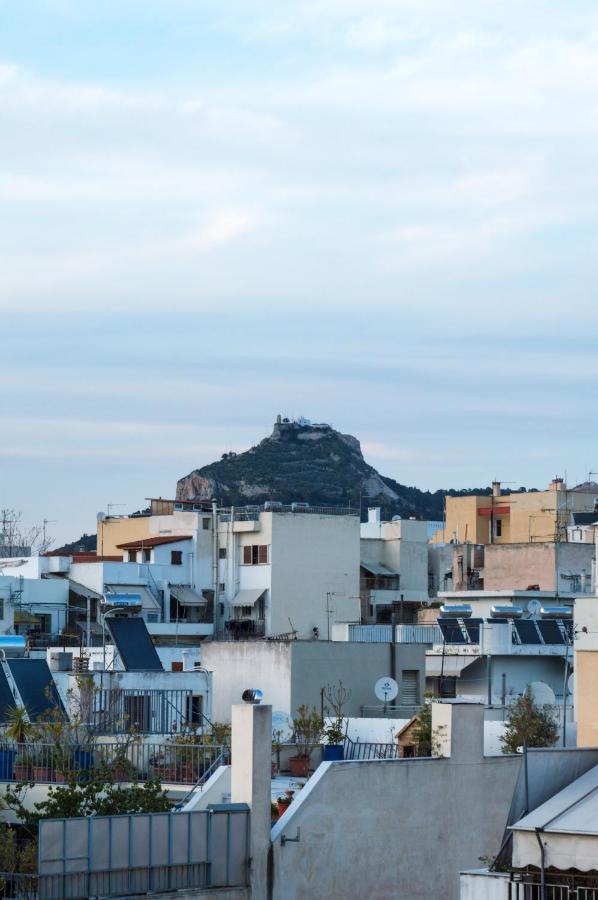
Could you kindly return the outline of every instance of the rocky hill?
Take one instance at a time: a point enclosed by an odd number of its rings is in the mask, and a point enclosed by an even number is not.
[[[405,486],[380,474],[364,460],[359,441],[353,436],[340,433],[327,424],[312,424],[304,420],[292,421],[278,417],[271,435],[246,452],[224,454],[221,460],[193,471],[177,482],[176,498],[185,500],[215,498],[223,505],[260,504],[270,499],[287,503],[304,500],[312,505],[361,506],[362,512],[372,505],[381,505],[385,518],[397,515],[442,520],[444,491],[429,492]],[[451,490],[451,494],[471,493]]]

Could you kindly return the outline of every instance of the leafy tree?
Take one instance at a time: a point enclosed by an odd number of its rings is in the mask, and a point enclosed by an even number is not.
[[[439,726],[433,732],[432,727],[432,698],[429,694],[424,703],[416,715],[416,721],[412,733],[414,743],[416,746],[416,755],[420,757],[427,756],[442,756],[441,744],[441,740],[444,730],[444,726]]]
[[[516,753],[520,747],[527,745],[527,747],[552,747],[558,739],[558,732],[552,709],[547,706],[539,706],[535,702],[529,686],[523,695],[518,698],[510,707],[506,723],[507,727],[501,739],[503,754]]]
[[[110,771],[94,773],[94,777],[84,783],[77,781],[75,776],[65,785],[49,787],[47,799],[34,805],[32,810],[23,805],[28,784],[22,783],[7,790],[5,796],[7,806],[15,811],[18,818],[27,825],[33,825],[41,819],[52,818],[66,818],[96,815],[111,815],[170,811],[171,806],[159,782],[151,780],[142,784],[134,784],[126,786],[111,781]]]

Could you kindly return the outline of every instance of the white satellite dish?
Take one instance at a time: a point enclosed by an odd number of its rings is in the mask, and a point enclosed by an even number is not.
[[[530,689],[535,703],[540,706],[553,706],[556,700],[554,692],[550,686],[544,682],[540,681],[535,681],[530,683]]]
[[[398,694],[398,684],[392,677],[382,677],[375,682],[374,690],[376,697],[385,703],[394,700]]]
[[[272,715],[272,733],[273,739],[280,743],[288,742],[292,736],[293,732],[293,727],[291,719],[287,713],[280,711],[275,711]]]
[[[528,602],[527,607],[528,611],[531,616],[537,616],[540,612],[541,606],[541,602],[536,599],[533,599]]]
[[[570,694],[574,694],[575,678],[574,672],[573,674],[572,672],[568,679],[567,684],[568,690]]]

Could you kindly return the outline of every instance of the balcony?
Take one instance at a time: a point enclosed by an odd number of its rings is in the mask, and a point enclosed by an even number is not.
[[[99,743],[87,749],[44,743],[19,744],[8,742],[0,743],[0,783],[30,781],[35,783],[62,784],[75,780],[84,783],[96,778],[120,783],[143,782],[154,780],[170,784],[195,785],[220,764],[228,764],[230,753],[228,746],[213,744],[187,743],[144,743],[134,740],[128,743]]]
[[[225,622],[223,626],[216,631],[214,636],[216,640],[223,641],[242,641],[260,639],[265,637],[265,620],[261,619],[230,619]]]

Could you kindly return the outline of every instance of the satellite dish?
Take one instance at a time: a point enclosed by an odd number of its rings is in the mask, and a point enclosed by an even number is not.
[[[573,672],[569,677],[567,683],[568,690],[570,694],[574,694],[575,676]]]
[[[398,694],[398,684],[392,677],[384,677],[377,680],[374,687],[374,691],[377,698],[385,703],[396,698]]]
[[[273,739],[280,743],[288,742],[292,736],[293,732],[293,727],[290,717],[287,713],[280,711],[275,711],[272,715],[272,733]]]
[[[541,602],[536,599],[529,600],[527,607],[528,611],[531,616],[536,616],[539,614],[541,607]]]
[[[530,683],[530,689],[535,703],[540,706],[551,706],[555,704],[555,696],[554,692],[549,685],[541,681],[535,681]]]

